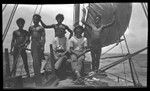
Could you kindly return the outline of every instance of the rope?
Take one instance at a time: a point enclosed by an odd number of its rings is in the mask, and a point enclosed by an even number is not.
[[[144,3],[145,6],[148,11],[148,9],[146,3]]]
[[[124,75],[126,80],[126,78],[125,67],[125,62],[123,62]],[[122,54],[123,56],[123,48],[121,43],[120,41],[120,45]],[[127,83],[125,79],[125,82],[125,83],[127,87]]]
[[[143,3],[141,3],[143,9],[146,17],[148,20],[148,14],[147,16],[146,8],[145,8]]]
[[[2,10],[3,11],[4,11],[7,5],[7,3]]]
[[[39,11],[39,16],[42,10],[42,3]]]
[[[148,9],[146,3],[143,3],[143,4],[145,8],[146,12],[146,14]]]
[[[6,27],[4,31],[3,38],[3,43],[5,39],[8,31],[9,29],[14,16],[18,6],[18,4],[16,4],[16,6],[15,4],[11,14]]]
[[[131,61],[132,66],[133,64],[133,69],[136,71],[134,71],[139,85],[140,84],[141,84],[139,80],[139,78],[134,65],[133,61]]]
[[[121,77],[117,75],[107,72],[105,73],[107,73],[114,76],[118,77],[123,80],[127,81],[131,83],[133,83],[133,82],[127,79]]]
[[[127,54],[123,54],[125,55],[120,55],[108,57],[104,57],[100,59],[104,59],[117,58],[127,56]]]
[[[102,54],[100,55],[102,56],[111,50],[119,44],[117,42],[116,45],[115,45]]]
[[[135,75],[137,79],[138,83],[139,84],[140,84],[139,79],[137,74],[133,63],[130,57],[129,62],[129,63],[131,70],[131,75],[135,86],[137,86],[137,84],[135,80],[133,72],[135,72]],[[125,35],[123,35],[124,39],[125,39],[125,43],[127,48],[128,53],[130,54],[129,47],[128,47]],[[133,69],[132,70],[132,68],[133,68]]]

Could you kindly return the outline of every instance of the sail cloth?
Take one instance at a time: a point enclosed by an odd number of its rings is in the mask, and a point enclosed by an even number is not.
[[[110,23],[113,19],[112,20],[114,13],[112,12],[116,12],[116,16],[115,23],[111,26],[104,29],[99,36],[100,40],[98,41],[101,41],[103,47],[107,46],[111,44],[117,43],[121,36],[123,35],[127,28],[130,20],[132,9],[132,4],[130,3],[90,3],[88,7],[88,12],[86,20],[87,23],[94,22],[94,20],[99,14],[101,17],[101,24],[105,24],[103,25]],[[93,34],[92,32],[91,34]]]

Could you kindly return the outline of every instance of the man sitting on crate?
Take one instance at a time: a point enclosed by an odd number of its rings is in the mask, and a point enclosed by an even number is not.
[[[85,60],[85,56],[81,54],[84,54],[87,50],[87,40],[86,38],[82,36],[83,31],[84,33],[84,28],[81,26],[79,25],[75,27],[74,31],[74,35],[69,41],[70,45],[71,59],[71,63],[72,69],[76,76],[77,80],[74,82],[78,82],[76,83],[80,82],[80,77],[81,79],[83,75],[84,77],[83,62]]]

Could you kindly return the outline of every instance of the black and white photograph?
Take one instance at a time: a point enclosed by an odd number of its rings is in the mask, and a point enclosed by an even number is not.
[[[99,89],[104,88],[147,88],[147,70],[148,64],[147,60],[148,38],[148,2],[130,2],[126,3],[122,2],[95,2],[97,3],[92,3],[48,4],[2,4],[2,43],[3,71],[3,89],[56,89],[93,88]]]

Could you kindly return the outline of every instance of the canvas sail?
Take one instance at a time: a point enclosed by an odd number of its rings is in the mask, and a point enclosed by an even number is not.
[[[108,46],[108,45],[116,43],[125,32],[129,24],[130,19],[132,10],[132,4],[130,3],[90,3],[89,5],[88,12],[86,20],[87,23],[92,22],[94,22],[94,17],[95,19],[97,15],[100,15],[101,17],[101,24],[107,24],[111,22],[113,17],[113,13],[114,11],[116,12],[116,16],[115,23],[111,26],[106,28],[102,31],[101,32],[100,36],[99,37],[103,47]]]

